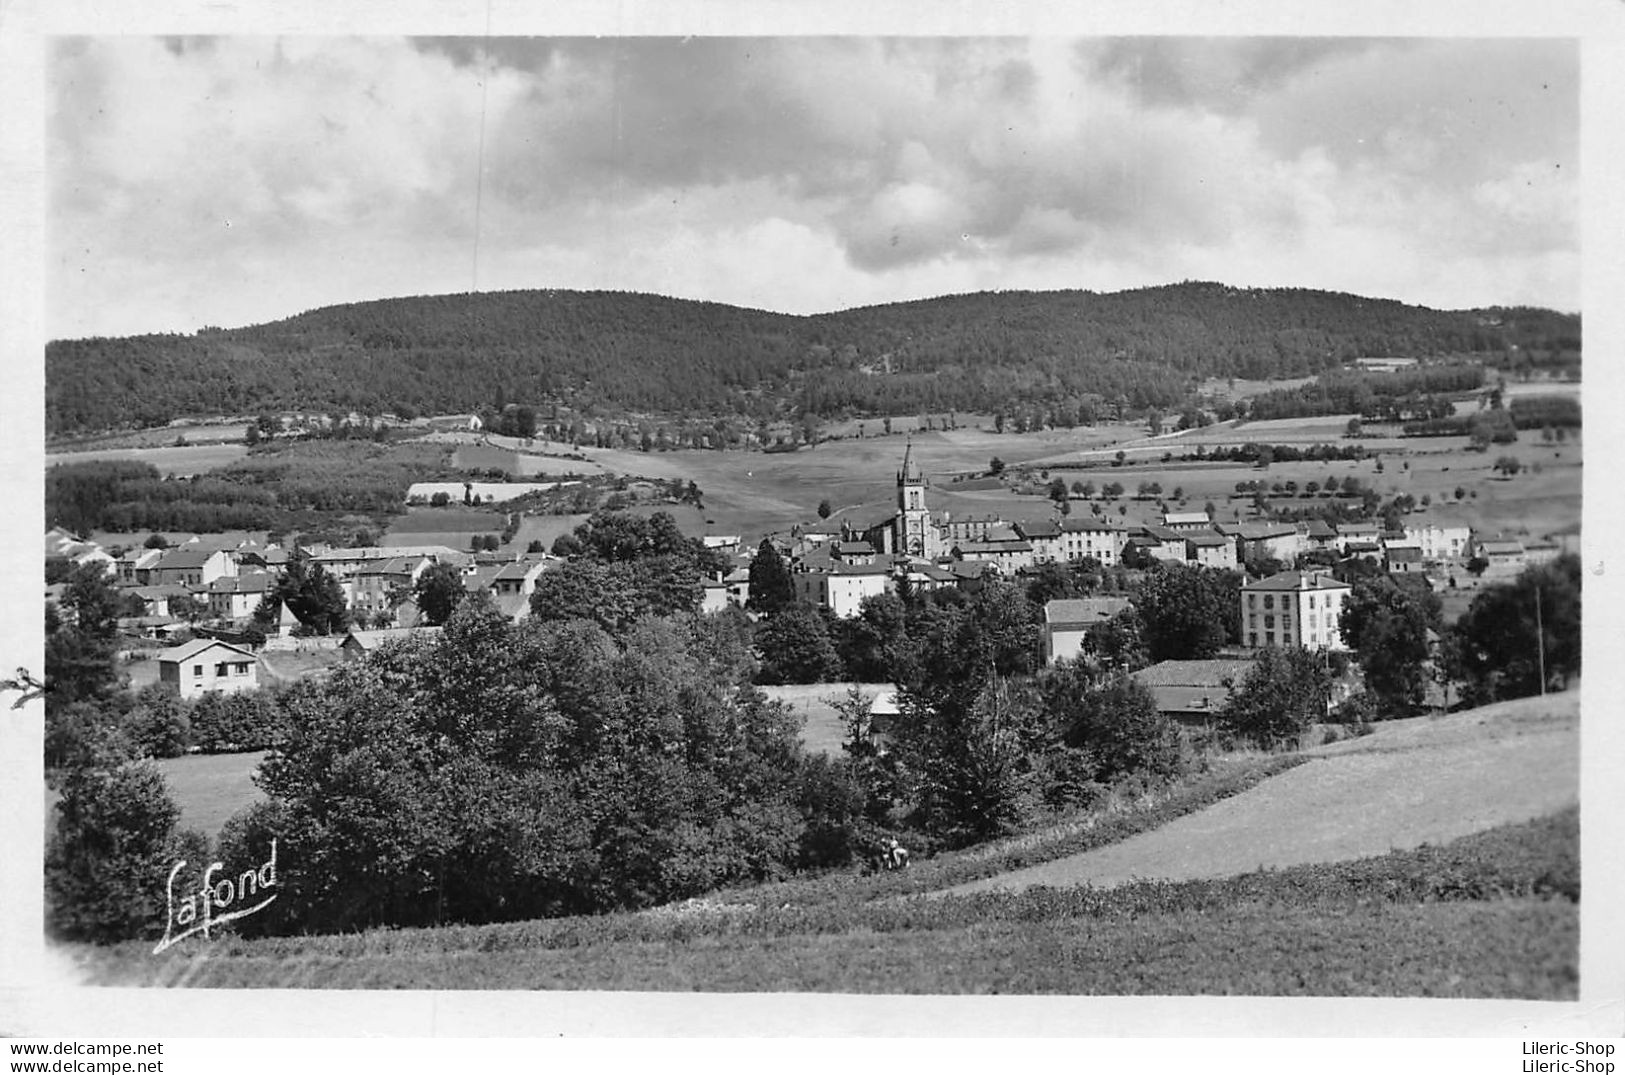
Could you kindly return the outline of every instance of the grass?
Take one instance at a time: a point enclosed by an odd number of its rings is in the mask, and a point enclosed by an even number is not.
[[[266,754],[262,751],[236,754],[198,755],[159,760],[155,763],[164,775],[173,797],[182,810],[179,824],[182,829],[196,829],[213,838],[230,816],[263,797],[251,778]]]
[[[363,988],[523,988],[760,991],[1502,997],[1572,1000],[1578,993],[1578,812],[1571,810],[1533,822],[1511,825],[1449,843],[1347,863],[1262,871],[1221,881],[1135,883],[1104,891],[1081,887],[934,899],[847,900],[816,904],[694,905],[641,914],[248,942],[231,939],[151,958],[144,945],[73,949],[85,971],[102,984]]]

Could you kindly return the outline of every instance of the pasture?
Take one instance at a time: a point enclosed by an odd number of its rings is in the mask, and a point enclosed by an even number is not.
[[[238,435],[238,440],[219,443],[199,444],[177,447],[172,444],[160,447],[113,448],[46,454],[45,461],[47,467],[63,463],[77,463],[111,460],[125,460],[148,463],[156,467],[162,477],[188,477],[220,468],[245,457],[248,451]]]

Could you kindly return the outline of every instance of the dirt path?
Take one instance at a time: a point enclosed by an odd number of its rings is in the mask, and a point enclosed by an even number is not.
[[[1373,735],[1309,750],[1311,761],[1230,799],[1122,843],[946,890],[955,894],[1085,882],[1104,887],[1138,878],[1179,880],[1230,876],[1260,868],[1352,859],[1445,841],[1502,824],[1545,815],[1579,801],[1578,691],[1545,699],[1526,699],[1441,718],[1423,718],[1380,726]]]

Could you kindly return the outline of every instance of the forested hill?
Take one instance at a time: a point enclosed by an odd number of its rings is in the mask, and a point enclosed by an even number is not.
[[[1301,376],[1358,356],[1501,353],[1514,343],[1525,356],[1578,354],[1580,318],[1535,309],[1444,312],[1344,294],[1292,289],[1258,290],[1188,283],[1109,294],[1082,291],[978,293],[802,317],[628,292],[523,291],[392,299],[323,308],[265,325],[200,333],[56,341],[47,345],[47,431],[54,435],[165,422],[178,417],[280,410],[441,413],[477,411],[512,402],[596,410],[746,415],[876,413],[996,409],[1016,404],[1121,397],[1132,407],[1173,406],[1202,378]]]

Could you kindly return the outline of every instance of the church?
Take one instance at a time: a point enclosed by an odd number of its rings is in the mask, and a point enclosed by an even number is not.
[[[926,494],[928,484],[912,454],[912,443],[906,447],[901,466],[896,475],[896,504],[893,515],[860,530],[853,528],[848,539],[866,541],[878,553],[882,555],[937,561],[948,557],[955,543],[968,540],[985,540],[991,531],[1006,524],[996,517],[951,520],[946,513],[940,517],[934,516],[927,503]]]

